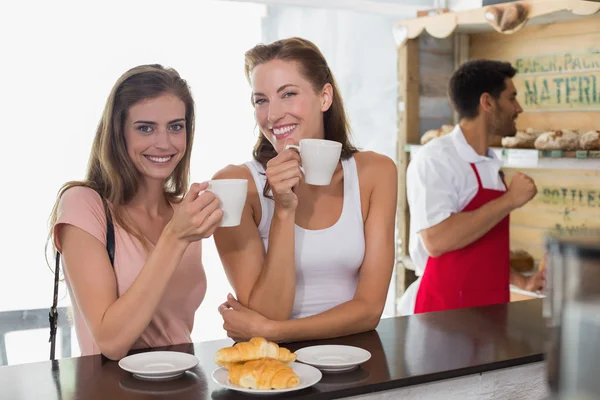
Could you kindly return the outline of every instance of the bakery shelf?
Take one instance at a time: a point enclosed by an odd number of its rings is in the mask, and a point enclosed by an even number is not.
[[[410,154],[419,151],[421,138],[426,131],[458,123],[458,117],[448,100],[448,83],[454,71],[466,61],[481,58],[508,61],[519,71],[513,80],[517,89],[517,99],[524,110],[517,120],[517,130],[542,132],[565,130],[583,133],[599,129],[600,111],[600,2],[575,0],[518,0],[463,11],[431,10],[428,15],[399,21],[393,32],[398,48],[397,66],[398,70],[398,216],[398,287],[400,293],[416,278],[405,267],[404,259],[409,258],[410,211],[406,193],[406,169],[411,159]],[[533,201],[511,215],[510,224],[511,248],[522,248],[539,261],[544,255],[544,234],[547,227],[561,226],[565,229],[578,229],[600,220],[600,152],[583,152],[540,151],[533,149],[512,149],[499,147],[493,149],[504,163],[507,181],[518,171],[523,171],[534,179],[538,188],[538,194]]]
[[[493,148],[493,150],[499,158],[503,160],[505,168],[529,168],[552,169],[583,170],[600,170],[600,151],[556,151],[529,149],[519,149]],[[423,145],[409,145],[405,145],[405,151],[413,156]]]

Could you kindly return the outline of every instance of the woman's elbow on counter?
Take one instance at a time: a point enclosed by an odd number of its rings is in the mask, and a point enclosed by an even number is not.
[[[370,319],[366,321],[365,322],[363,328],[360,333],[371,331],[376,329],[378,325],[380,320],[378,319]]]
[[[130,349],[129,347],[117,343],[116,344],[114,340],[110,341],[111,340],[103,342],[99,341],[96,343],[102,355],[109,359],[113,361],[118,361],[125,357],[128,353]]]
[[[362,320],[363,322],[361,331],[364,332],[376,329],[381,319],[381,316],[383,312],[383,309],[378,307],[377,308],[373,307],[372,309],[366,312]]]

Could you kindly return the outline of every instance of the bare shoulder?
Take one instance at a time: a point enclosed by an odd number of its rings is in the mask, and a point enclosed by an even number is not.
[[[390,180],[396,181],[397,177],[397,167],[395,162],[389,157],[385,155],[371,151],[354,153],[354,155],[359,175],[373,182],[385,182],[389,184]]]
[[[252,175],[249,169],[244,164],[236,165],[230,164],[218,171],[214,174],[213,179],[252,179]]]
[[[398,181],[397,168],[395,163],[390,157],[371,151],[354,153],[354,156],[357,167],[363,212],[363,220],[366,220],[374,204],[382,201],[389,202],[391,209],[396,205]]]

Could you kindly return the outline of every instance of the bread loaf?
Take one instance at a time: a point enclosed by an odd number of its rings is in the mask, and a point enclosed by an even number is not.
[[[240,342],[231,347],[228,347],[218,350],[214,357],[214,362],[220,366],[224,366],[228,363],[234,363],[260,359],[261,358],[270,358],[278,360],[284,363],[289,363],[295,360],[297,356],[286,348],[280,347],[275,343],[270,342],[263,338],[256,337],[247,342]]]
[[[520,272],[524,272],[531,271],[534,267],[535,262],[533,257],[529,253],[524,250],[515,250],[510,252],[510,265],[513,270]]]
[[[424,133],[420,140],[421,145],[423,145],[436,138],[440,136],[441,134],[441,130],[439,129],[431,129],[433,130],[429,130]]]
[[[537,138],[542,132],[535,132],[530,128],[526,131],[518,131],[514,137],[506,137],[502,138],[502,147],[507,148],[512,148],[531,149],[535,148],[534,145]]]
[[[586,150],[600,150],[600,130],[590,131],[582,134],[579,141],[579,145],[581,149]]]
[[[261,358],[263,359],[254,360],[241,363],[234,363],[229,365],[229,379],[233,384],[243,388],[263,390],[269,390],[273,389],[277,390],[293,388],[299,385],[300,381],[293,369],[280,361],[268,358]]]
[[[420,140],[420,143],[423,145],[436,138],[442,136],[451,132],[454,128],[452,125],[442,125],[440,129],[434,129],[426,131],[423,135]]]
[[[499,27],[502,32],[511,32],[525,22],[528,10],[523,4],[517,3],[505,5],[499,24]]]
[[[515,3],[513,4],[509,4],[505,6],[493,6],[487,7],[485,12],[484,17],[493,28],[499,32],[504,33],[514,33],[523,27],[527,23],[528,7],[520,3]]]
[[[561,150],[565,151],[572,150],[576,150],[579,146],[579,135],[575,132],[567,130],[557,130],[543,133],[536,139],[534,145],[536,149],[543,150]]]

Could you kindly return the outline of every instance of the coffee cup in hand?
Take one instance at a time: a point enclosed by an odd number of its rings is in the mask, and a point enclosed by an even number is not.
[[[329,185],[340,158],[342,147],[341,143],[334,141],[318,139],[301,139],[298,146],[294,145],[286,145],[285,149],[293,148],[299,152],[301,159],[305,182],[311,185],[325,186]]]
[[[230,227],[237,226],[241,223],[241,218],[247,195],[247,189],[248,181],[245,179],[216,179],[208,182],[208,187],[206,190],[211,191],[219,199],[223,213],[223,217],[219,226],[222,227]]]

